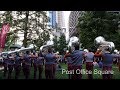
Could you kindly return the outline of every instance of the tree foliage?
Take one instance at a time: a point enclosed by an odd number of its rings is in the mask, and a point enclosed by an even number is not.
[[[57,38],[57,36],[56,36],[53,38],[54,46],[55,51],[58,51],[59,49],[59,42]]]
[[[22,33],[24,35],[23,44],[24,47],[28,47],[31,44],[33,44],[37,46],[38,48],[44,44],[44,42],[48,41],[50,38],[49,33],[47,29],[47,26],[48,18],[45,11],[3,11],[5,12],[1,13],[0,18],[1,16],[0,22],[0,26],[5,22],[6,22],[10,23],[11,29],[10,28],[10,33],[13,33],[8,35],[7,36],[7,40],[6,44],[9,45],[15,44],[14,43],[16,40],[17,39],[17,40],[21,38],[17,38],[18,32],[19,33]],[[12,38],[15,37],[16,37],[16,38]],[[14,42],[9,42],[12,41]]]
[[[103,36],[106,40],[107,41],[111,41],[115,43],[116,48],[119,48],[120,42],[119,43],[120,39],[120,34],[118,32],[118,22],[120,19],[120,15],[115,13],[104,11],[85,11],[83,15],[81,17],[80,15],[79,22],[77,28],[78,28],[79,36],[81,42],[84,48],[94,47],[94,39],[99,36]]]
[[[17,30],[11,30],[11,28],[13,28],[14,27],[13,22],[14,24],[14,20],[13,16],[12,11],[5,11],[1,13],[0,16],[0,26],[2,30],[2,25],[5,23],[9,23],[10,24],[10,30],[8,34],[7,35],[6,42],[5,47],[6,45],[6,49],[9,49],[10,46],[14,44],[15,44],[15,42],[18,38],[16,31]]]
[[[59,38],[58,40],[56,35],[53,40],[54,41],[54,45],[55,51],[59,51],[61,55],[62,54],[63,54],[65,48],[67,48],[67,46],[65,36],[63,33]]]
[[[64,48],[66,48],[66,44],[67,46],[65,36],[63,33],[59,39],[59,51],[62,55],[64,51]]]

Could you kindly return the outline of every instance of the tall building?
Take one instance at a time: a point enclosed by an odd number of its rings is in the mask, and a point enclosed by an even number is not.
[[[63,11],[57,11],[57,16],[56,20],[57,22],[57,27],[61,28],[65,27],[65,24],[64,15]]]
[[[62,11],[57,11],[57,29],[58,27],[61,31],[61,33],[65,33],[66,31],[65,23],[64,12]]]
[[[66,29],[65,26],[64,15],[63,11],[48,11],[48,14],[47,14],[49,18],[49,22],[48,25],[49,27],[48,28],[52,29],[51,32],[52,36],[51,34],[51,39],[55,36],[57,36],[59,38],[61,35],[61,33],[65,33]]]
[[[48,11],[48,13],[49,21],[48,26],[54,28],[61,28],[61,29],[65,27],[65,24],[64,15],[63,11]]]
[[[48,15],[49,17],[49,21],[48,25],[53,28],[56,28],[56,11],[49,11]]]
[[[82,11],[71,11],[70,15],[69,16],[69,28],[68,26],[69,30],[69,37],[76,36],[77,36],[78,33],[76,32],[77,30],[76,25],[77,27],[78,21],[79,16],[80,18],[81,12]]]

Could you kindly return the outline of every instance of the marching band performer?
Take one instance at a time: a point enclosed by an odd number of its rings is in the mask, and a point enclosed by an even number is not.
[[[117,61],[118,69],[120,72],[120,54],[118,50],[114,50],[114,55],[118,56],[116,59],[116,56],[113,60],[113,61],[115,65]]]
[[[57,53],[55,55],[56,59],[54,59],[53,64],[53,79],[55,79],[55,77],[57,65],[59,65],[59,52],[55,52]]]
[[[115,56],[119,55],[118,52],[118,50],[116,48],[113,53],[113,55],[117,55]],[[118,58],[113,58],[113,64],[117,64],[118,60]]]
[[[94,54],[91,50],[90,48],[87,53],[84,55],[86,63],[86,69],[89,73],[90,72],[92,73],[88,74],[88,79],[93,79],[93,66]]]
[[[34,71],[34,79],[36,79],[37,67],[37,59],[38,57],[35,51],[34,51],[32,55],[31,56],[31,60],[33,61]]]
[[[112,70],[113,58],[114,58],[110,52],[109,48],[107,48],[105,52],[105,53],[102,54],[103,60],[103,70],[102,68],[103,72],[108,71],[108,72]],[[103,79],[112,79],[112,74],[111,73],[109,74],[103,74]]]
[[[15,79],[18,79],[21,69],[21,65],[22,61],[21,57],[18,52],[17,54],[16,52],[15,61]]]
[[[8,55],[6,55],[3,57],[3,61],[4,71],[3,77],[4,76],[5,78],[8,70]]]
[[[72,61],[71,66],[72,66],[72,70],[74,70],[75,71],[74,74],[73,73],[71,79],[82,79],[82,73],[79,73],[79,75],[76,71],[77,70],[81,71],[82,67],[82,61],[84,58],[84,51],[83,50],[79,50],[79,45],[77,42],[74,46],[75,48],[74,52],[73,50],[71,54],[66,55],[66,57],[71,57]]]
[[[29,79],[30,75],[30,71],[31,63],[31,56],[29,51],[26,51],[26,53],[24,57],[24,62],[25,66],[24,64],[25,75],[25,79]]]
[[[118,54],[118,68],[120,72],[120,51]]]
[[[3,62],[2,53],[0,53],[0,67],[4,66],[3,65]]]
[[[14,54],[9,54],[8,57],[8,79],[11,79],[11,75],[14,67],[14,60],[15,62]]]
[[[110,48],[106,48],[105,47],[104,52],[102,52],[96,55],[97,56],[101,56],[103,60],[103,66],[102,70],[103,74],[102,72],[102,78],[105,79],[112,79],[112,72],[113,58],[117,57],[115,58],[119,57],[110,53]]]
[[[55,71],[54,73],[54,64],[57,58],[57,56],[52,52],[52,48],[50,46],[48,49],[48,54],[47,54],[44,56],[45,60],[45,73],[46,79],[54,79],[55,78],[54,75]],[[56,67],[55,66],[55,68],[56,68]]]
[[[43,69],[44,58],[41,52],[38,54],[37,62],[37,66],[39,71],[39,79],[42,79],[42,75]]]
[[[22,70],[25,77],[25,68],[26,70],[25,64],[25,60],[24,59],[25,55],[22,51],[21,57],[22,63]]]
[[[98,64],[99,60],[100,62],[102,58],[100,57],[102,56],[98,56],[101,54],[102,50],[101,49],[97,49],[97,51],[95,53],[95,58],[94,58],[97,62]]]
[[[84,49],[84,55],[87,53],[88,53],[88,49]],[[84,56],[83,62],[83,65],[86,61],[85,57]]]
[[[67,49],[65,56],[64,55],[64,59],[68,60],[67,61],[68,66],[67,64],[68,68],[68,71],[72,70],[72,61],[71,57],[67,57],[67,55],[71,54],[70,53]],[[69,73],[69,79],[71,79],[71,75]]]

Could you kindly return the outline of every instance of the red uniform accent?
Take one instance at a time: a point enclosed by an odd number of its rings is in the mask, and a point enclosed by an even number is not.
[[[93,72],[93,62],[86,62],[86,70],[91,71],[89,72]],[[88,79],[93,79],[93,74],[88,74]]]
[[[45,73],[46,79],[53,79],[53,65],[51,64],[46,64],[45,67]]]
[[[103,74],[102,73],[102,78],[105,79],[112,79],[112,75],[113,76],[110,72],[109,74]],[[111,67],[105,66],[104,65],[102,71],[105,72],[106,70],[106,73],[107,73],[107,72],[112,70],[112,65]]]
[[[72,74],[71,79],[75,79],[73,80],[78,79],[82,79],[82,73],[78,74],[77,72],[78,68],[80,71],[82,68],[81,64],[80,66],[71,66],[74,68],[71,70],[74,70],[74,74]]]
[[[72,69],[72,64],[70,63],[68,63],[68,71],[72,70],[73,68]],[[69,52],[65,54],[64,59],[65,61],[66,57],[67,57],[71,54]],[[69,73],[69,79],[71,79],[71,75]]]
[[[98,57],[102,56],[102,55],[100,51],[96,51],[94,55],[94,56]]]

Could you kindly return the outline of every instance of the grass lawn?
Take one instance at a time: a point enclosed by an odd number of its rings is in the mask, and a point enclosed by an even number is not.
[[[119,73],[117,65],[113,65],[113,69],[114,73],[113,75],[113,79],[120,79],[120,71]],[[62,71],[56,71],[56,79],[68,79],[68,74],[64,73],[62,75]],[[102,75],[98,74],[93,74],[93,78],[96,79],[102,79]],[[34,71],[32,66],[30,74],[30,79],[33,79]],[[67,70],[67,65],[63,63],[61,63],[61,66],[62,68]],[[0,74],[0,79],[4,79],[3,76],[3,72],[1,69]],[[22,71],[21,71],[19,79],[24,79],[24,75],[23,75]],[[83,74],[82,78],[85,79],[87,79],[87,75],[85,74]],[[94,71],[96,69],[97,71],[101,71],[101,69],[100,68],[94,68]],[[43,79],[45,79],[45,75],[44,70],[42,75]],[[12,79],[14,79],[14,70],[12,74]],[[83,65],[83,69],[85,69],[85,65]],[[37,72],[37,76],[38,78],[38,74]]]

